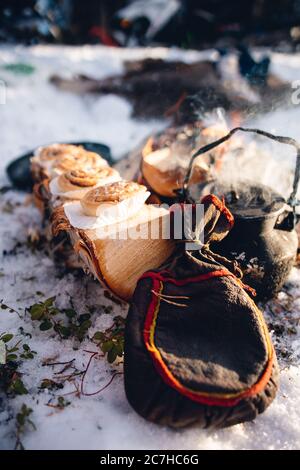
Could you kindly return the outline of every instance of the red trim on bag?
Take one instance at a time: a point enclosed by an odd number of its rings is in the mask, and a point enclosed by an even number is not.
[[[162,281],[169,282],[175,285],[180,286],[184,285],[188,283],[199,282],[207,280],[212,278],[219,277],[227,276],[235,278],[235,275],[226,269],[223,269],[215,271],[179,280],[175,279],[171,277],[163,277],[163,271],[159,272],[151,271],[145,273],[141,276],[139,280],[147,278],[156,279]]]
[[[154,342],[155,325],[160,303],[159,296],[153,294],[147,311],[144,326],[143,336],[146,348],[151,356],[155,367],[165,383],[181,394],[194,401],[206,405],[213,406],[230,407],[234,406],[243,399],[256,395],[264,390],[271,377],[274,359],[274,349],[267,335],[269,350],[269,360],[265,369],[259,380],[253,385],[245,391],[235,394],[228,394],[199,392],[189,389],[180,383],[174,376],[165,364],[159,351]],[[178,281],[171,278],[164,278],[161,273],[153,272],[145,273],[140,279],[150,278],[153,283],[152,287],[154,291],[158,293],[163,287],[163,281],[171,282],[176,285],[183,285],[192,282],[200,282],[214,277],[229,276],[235,276],[227,270],[220,270],[209,273]]]
[[[222,201],[216,196],[212,194],[203,197],[201,201],[201,203],[211,202],[226,218],[230,226],[230,228],[232,228],[234,224],[234,218],[232,214],[225,204],[224,199],[224,197]]]

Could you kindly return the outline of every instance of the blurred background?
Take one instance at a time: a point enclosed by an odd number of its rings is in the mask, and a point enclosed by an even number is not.
[[[67,0],[0,0],[0,41],[30,44],[43,43],[88,44],[100,43],[108,46],[165,45],[174,45],[184,48],[194,48],[203,49],[211,46],[228,47],[241,41],[250,46],[270,46],[282,51],[298,50],[300,46],[300,0],[151,0]]]
[[[20,370],[29,393],[20,397],[9,396],[0,417],[0,448],[13,449],[16,444],[16,421],[22,403],[32,410],[37,432],[29,430],[22,436],[22,444],[26,449],[139,448],[177,449],[300,448],[300,412],[299,401],[300,379],[300,270],[294,271],[285,290],[264,310],[274,337],[281,368],[281,392],[271,410],[254,425],[243,426],[232,432],[199,433],[197,429],[181,433],[153,427],[141,421],[126,404],[121,377],[117,378],[103,397],[91,392],[90,399],[80,399],[72,381],[65,392],[70,406],[50,412],[46,405],[59,393],[56,387],[57,375],[53,375],[55,387],[48,390],[41,386],[45,378],[44,358],[62,362],[74,357],[81,370],[85,359],[82,348],[72,349],[70,339],[63,345],[59,336],[37,330],[27,315],[19,317],[33,303],[57,295],[60,307],[68,307],[71,298],[80,312],[86,312],[87,307],[112,314],[98,315],[90,331],[105,330],[120,307],[99,292],[99,286],[89,278],[57,267],[52,258],[56,248],[48,248],[39,212],[34,209],[27,194],[14,189],[31,189],[30,158],[39,147],[55,143],[77,143],[106,155],[126,180],[136,178],[146,151],[169,147],[180,159],[202,145],[202,135],[212,140],[238,125],[261,129],[279,135],[287,135],[299,141],[300,99],[300,0],[0,0],[0,279],[0,299],[7,310],[1,317],[3,331],[30,337],[30,345],[38,354]],[[295,149],[249,135],[236,135],[225,148],[222,176],[233,181],[241,178],[264,184],[286,197],[290,196],[295,170]],[[106,361],[96,361],[86,381],[86,389],[92,392],[108,381],[109,368]],[[209,162],[204,161],[202,172],[210,177]],[[256,264],[257,257],[251,257],[249,270]],[[95,344],[86,342],[88,349],[94,349]]]

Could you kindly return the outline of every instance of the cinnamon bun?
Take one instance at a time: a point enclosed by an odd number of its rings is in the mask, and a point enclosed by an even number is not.
[[[46,147],[40,147],[31,159],[31,166],[34,179],[46,177],[52,178],[64,172],[76,169],[83,169],[87,171],[91,171],[108,166],[108,162],[96,153],[87,151],[81,146],[66,144],[53,144]]]
[[[162,196],[173,198],[176,196],[176,190],[182,187],[188,166],[190,157],[189,155],[172,154],[172,151],[170,147],[166,147],[147,154],[143,157],[142,164],[142,173],[146,182],[154,192]],[[200,158],[195,160],[191,178],[191,182],[196,183],[202,182],[207,180],[209,175],[210,170],[208,164]]]
[[[148,139],[142,150],[141,172],[147,186],[155,193],[161,196],[172,198],[176,197],[176,190],[181,188],[190,162],[191,157],[197,149],[225,135],[227,131],[225,124],[216,124],[205,127],[201,122],[186,126],[170,128],[157,137]],[[192,174],[190,182],[194,184],[204,182],[218,172],[221,166],[222,157],[229,144],[225,144],[205,154],[200,156],[194,161]]]
[[[80,202],[82,210],[84,215],[97,218],[98,225],[108,225],[119,221],[128,219],[139,211],[143,206],[150,194],[146,187],[135,182],[127,181],[122,181],[124,180],[98,187],[90,191],[84,196]]]
[[[90,190],[103,185],[119,181],[121,178],[117,170],[116,170],[108,166],[102,168],[96,169],[93,171],[89,171],[81,169],[75,169],[64,173],[52,179],[49,186],[53,196],[59,196],[68,199],[78,200],[84,197]]]

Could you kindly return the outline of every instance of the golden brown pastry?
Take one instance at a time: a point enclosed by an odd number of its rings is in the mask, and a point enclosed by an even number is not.
[[[68,199],[78,200],[84,197],[87,192],[96,187],[115,182],[120,180],[121,178],[117,170],[116,170],[108,166],[90,171],[79,169],[75,169],[64,173],[52,179],[50,183],[50,190],[53,196],[59,196]]]
[[[121,180],[117,182],[98,187],[90,191],[84,196],[80,202],[83,212],[87,216],[97,217],[101,225],[113,223],[130,217],[139,211],[150,194],[146,187],[135,182]]]
[[[172,154],[171,148],[166,147],[150,153],[143,157],[142,164],[142,174],[149,186],[158,194],[167,197],[176,197],[176,190],[181,188],[183,183],[188,166],[189,160],[189,155],[180,155]],[[191,178],[191,182],[195,183],[204,181],[208,178],[209,172],[209,165],[200,158],[195,160],[193,171]]]
[[[192,128],[187,127],[170,129],[155,140],[152,138],[148,139],[142,151],[141,172],[146,184],[152,191],[161,196],[172,198],[176,197],[176,190],[181,188],[185,177],[192,154],[202,146],[219,138],[226,134],[226,127],[222,124],[216,124],[204,128],[196,126]],[[212,172],[217,172],[220,166],[221,159],[226,148],[225,144],[204,155],[199,156],[194,162],[193,169],[190,182],[194,184],[204,182],[212,176]]]
[[[83,147],[79,146],[66,144],[53,144],[46,147],[40,147],[31,159],[31,165],[33,177],[36,181],[48,177],[50,179],[64,172],[76,169],[82,169],[89,171],[109,166],[106,160],[96,153],[87,151]]]

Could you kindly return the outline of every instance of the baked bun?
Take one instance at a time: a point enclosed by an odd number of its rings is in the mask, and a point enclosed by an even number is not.
[[[122,180],[117,182],[98,187],[88,192],[80,202],[83,213],[87,216],[98,217],[100,225],[109,224],[130,218],[130,217],[138,212],[143,206],[150,193],[148,192],[146,187],[135,182],[124,181]]]
[[[189,165],[190,155],[186,154],[184,155],[173,153],[170,147],[164,147],[153,152],[143,155],[142,164],[142,174],[144,178],[153,191],[162,196],[175,198],[176,194],[175,191],[181,188]],[[207,180],[210,170],[208,164],[200,157],[195,160],[190,182],[197,183],[202,182]]]
[[[87,171],[82,169],[76,169],[63,173],[55,178],[50,183],[50,191],[55,196],[62,196],[68,199],[81,199],[88,192],[95,187],[119,181],[121,178],[117,170],[116,170],[108,166],[91,171]]]
[[[52,161],[57,159],[62,158],[67,155],[80,155],[83,149],[81,146],[79,146],[68,144],[53,144],[45,147],[41,147],[37,150],[36,155],[41,162],[45,162]]]
[[[203,122],[198,122],[178,127],[170,127],[158,136],[148,139],[142,150],[141,171],[146,185],[155,193],[161,196],[172,198],[176,196],[175,190],[181,188],[190,162],[191,157],[197,149],[224,136],[228,131],[226,127],[223,123],[211,125],[204,127]],[[204,182],[220,170],[223,155],[228,147],[228,143],[226,143],[200,156],[194,161],[193,170],[190,182],[195,184]]]
[[[98,154],[93,152],[86,151],[84,147],[66,144],[53,144],[46,147],[40,147],[31,161],[33,168],[40,167],[47,176],[51,178],[64,172],[76,169],[83,169],[87,171],[90,171],[108,166],[108,162]]]

